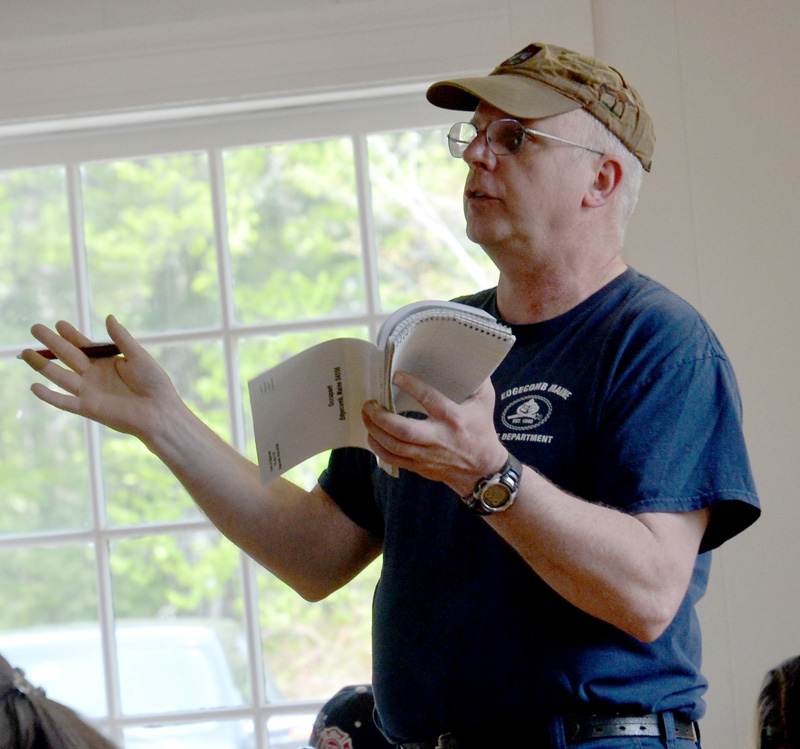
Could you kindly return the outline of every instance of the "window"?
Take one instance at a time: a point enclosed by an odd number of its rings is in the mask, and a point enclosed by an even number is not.
[[[380,561],[323,603],[308,604],[234,548],[210,525],[172,475],[137,440],[43,405],[27,391],[37,376],[14,358],[30,342],[30,324],[67,318],[96,340],[105,339],[104,317],[113,312],[161,362],[192,409],[239,451],[256,460],[246,383],[258,373],[315,343],[336,336],[374,337],[382,318],[402,304],[421,298],[446,298],[495,284],[496,273],[484,254],[464,236],[460,194],[466,167],[448,156],[444,137],[449,120],[416,100],[398,96],[246,113],[9,137],[0,144],[0,375],[5,386],[0,393],[0,473],[5,501],[0,520],[0,650],[53,696],[83,711],[119,742],[219,747],[297,747],[304,743],[319,704],[345,684],[369,680],[370,605]],[[323,454],[294,469],[289,477],[309,488],[326,462]]]

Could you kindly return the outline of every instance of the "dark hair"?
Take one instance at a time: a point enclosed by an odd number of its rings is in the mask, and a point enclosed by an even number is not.
[[[757,717],[759,749],[800,749],[800,656],[796,656],[785,661],[767,673],[759,696]]]
[[[0,656],[0,749],[115,749],[115,745],[87,723],[71,709],[60,703],[48,698],[43,690],[29,683],[21,669],[12,667],[6,659]]]

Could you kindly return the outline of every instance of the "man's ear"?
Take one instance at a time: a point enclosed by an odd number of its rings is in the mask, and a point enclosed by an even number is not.
[[[583,206],[593,208],[607,204],[621,183],[623,175],[623,167],[621,161],[615,156],[611,154],[604,154],[595,174],[594,180],[590,185],[584,197]]]

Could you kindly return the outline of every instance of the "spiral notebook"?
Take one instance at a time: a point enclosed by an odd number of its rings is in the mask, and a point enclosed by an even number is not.
[[[361,418],[361,407],[372,398],[395,413],[424,412],[423,407],[390,383],[395,371],[406,371],[416,375],[459,404],[475,392],[505,357],[515,340],[510,329],[483,310],[449,301],[424,301],[407,305],[389,316],[379,330],[376,344],[361,339],[339,338],[316,345],[266,371],[248,383],[261,479],[265,484],[308,458],[326,450],[348,446],[368,448],[367,433]]]

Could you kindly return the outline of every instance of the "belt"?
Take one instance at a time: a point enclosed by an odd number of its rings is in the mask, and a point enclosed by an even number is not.
[[[603,738],[642,736],[667,738],[665,734],[663,717],[659,713],[640,716],[567,716],[563,718],[565,738],[567,745]],[[697,743],[700,739],[699,726],[694,722],[678,714],[674,714],[675,730],[675,739],[688,740]]]
[[[583,716],[569,715],[562,718],[566,746],[604,738],[652,737],[666,738],[662,714],[648,714],[640,716],[627,716],[623,715],[611,716],[593,715]],[[437,742],[408,742],[397,744],[398,749],[484,749],[488,746],[502,746],[511,749],[520,749],[525,746],[540,746],[535,741],[548,735],[546,726],[540,724],[519,738],[509,741],[502,741],[498,735],[494,742],[478,741],[468,738],[460,739],[451,734],[442,734]],[[680,714],[674,714],[675,724],[675,738],[696,743],[700,740],[699,725]]]

